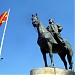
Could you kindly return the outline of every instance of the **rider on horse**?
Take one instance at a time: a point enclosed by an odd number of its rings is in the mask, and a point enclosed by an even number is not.
[[[50,24],[47,28],[48,31],[51,32],[51,33],[55,39],[58,43],[59,44],[60,44],[66,48],[65,42],[64,41],[62,37],[61,36],[60,32],[62,31],[63,27],[58,24],[55,24],[53,20],[54,19],[49,19],[49,24]]]

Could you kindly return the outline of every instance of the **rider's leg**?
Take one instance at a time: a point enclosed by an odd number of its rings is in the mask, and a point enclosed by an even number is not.
[[[59,40],[61,43],[61,45],[65,47],[66,49],[67,47],[64,40],[61,36],[60,33],[58,36]]]

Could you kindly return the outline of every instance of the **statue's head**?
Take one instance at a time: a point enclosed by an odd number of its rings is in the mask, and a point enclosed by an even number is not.
[[[38,17],[36,12],[36,15],[33,15],[32,13],[32,18],[31,18],[33,26],[36,27],[40,24],[39,23]]]
[[[54,20],[53,19],[49,19],[49,24],[55,23],[54,22]]]

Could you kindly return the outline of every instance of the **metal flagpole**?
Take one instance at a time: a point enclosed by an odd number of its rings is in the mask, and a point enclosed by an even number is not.
[[[3,34],[1,43],[0,50],[0,57],[1,55],[2,49],[4,38],[7,25],[8,17],[7,18],[5,25]],[[8,15],[9,17],[10,8],[8,11]]]

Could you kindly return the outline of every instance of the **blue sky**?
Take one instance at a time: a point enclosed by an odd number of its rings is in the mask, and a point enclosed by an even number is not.
[[[58,23],[63,26],[63,31],[61,33],[63,38],[67,39],[70,43],[72,47],[74,52],[74,34],[74,1],[72,0],[67,0],[69,1],[63,0],[0,0],[0,14],[6,11],[10,8],[10,12],[9,16],[8,23],[5,36],[2,52],[2,53],[1,57],[5,58],[1,61],[0,62],[0,73],[1,75],[5,74],[9,74],[9,75],[13,74],[22,75],[28,74],[29,75],[31,69],[42,67],[44,67],[44,64],[41,52],[40,51],[39,47],[36,42],[37,42],[37,33],[33,27],[31,21],[31,15],[37,13],[44,26],[46,27],[50,24],[48,24],[48,19],[50,18],[54,19],[55,23]],[[64,68],[64,66],[62,62],[57,54],[54,54],[54,59],[55,67],[62,68]],[[1,40],[5,23],[4,22],[0,28],[0,43],[1,41]],[[48,64],[50,64],[49,58],[47,54],[48,60]],[[75,56],[75,55],[74,53],[73,60],[74,62]],[[75,62],[74,63],[75,65]]]

